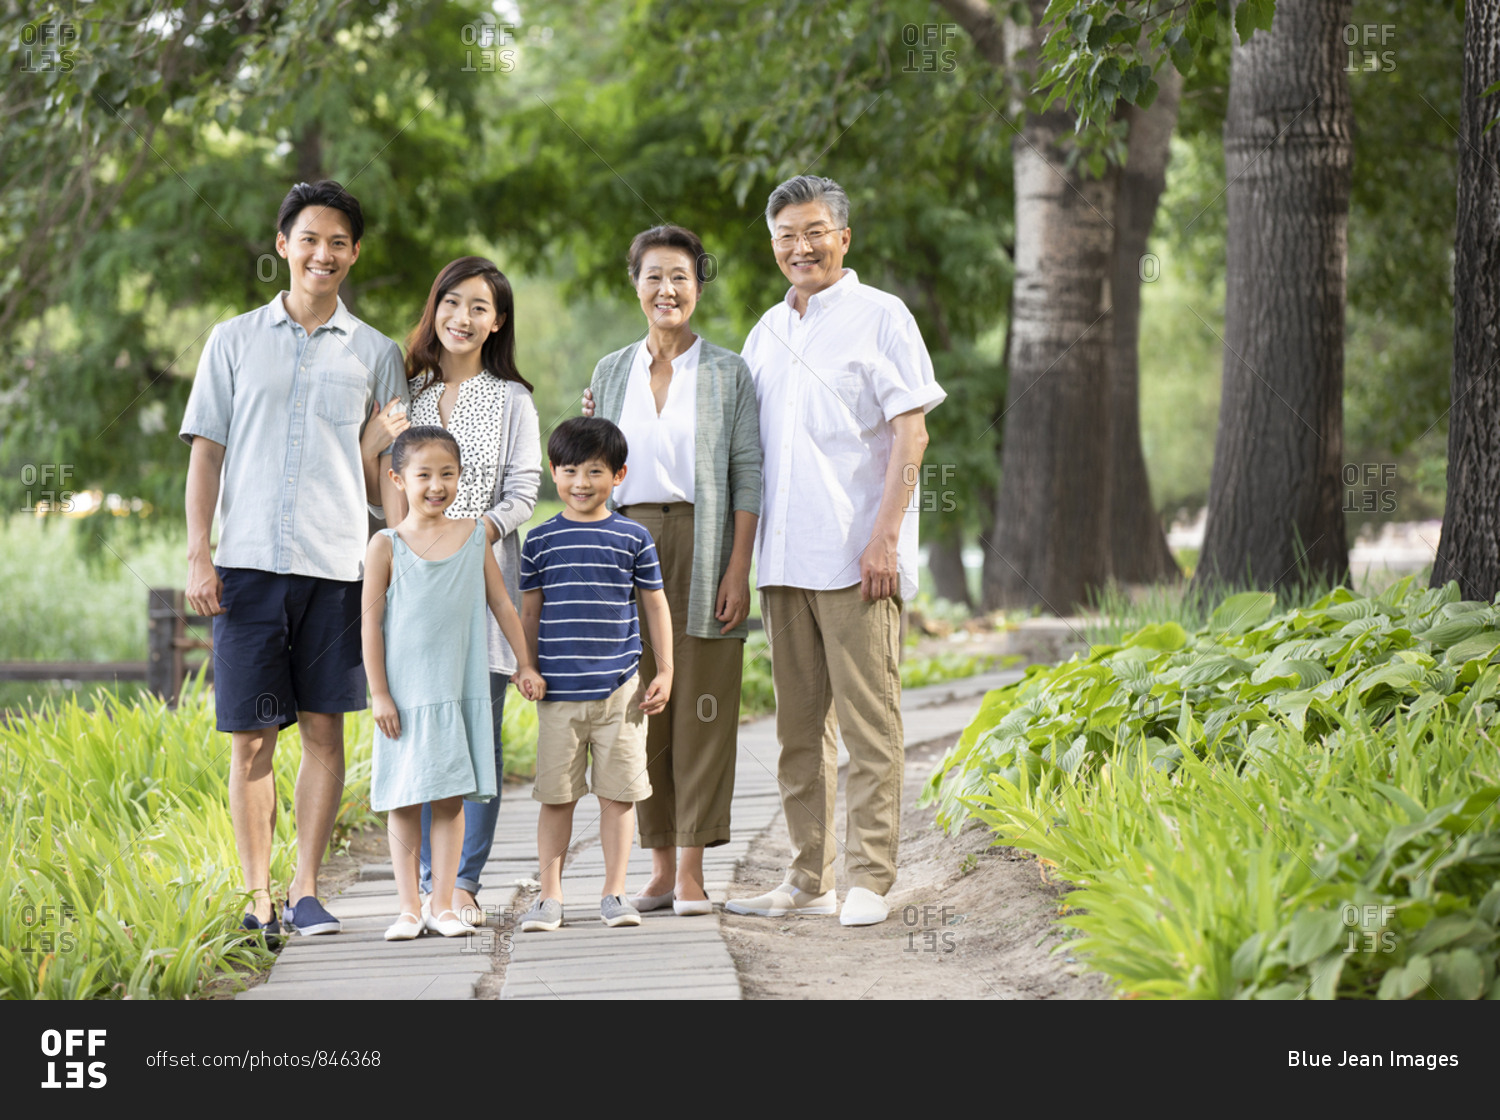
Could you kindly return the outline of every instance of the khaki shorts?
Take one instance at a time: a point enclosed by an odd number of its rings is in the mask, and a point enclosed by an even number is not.
[[[539,733],[533,798],[545,804],[568,804],[579,800],[587,791],[607,800],[634,802],[648,798],[652,792],[647,773],[646,735],[648,718],[640,708],[643,690],[637,673],[605,699],[589,701],[543,701],[538,704]],[[585,782],[585,771],[591,760],[590,781]]]

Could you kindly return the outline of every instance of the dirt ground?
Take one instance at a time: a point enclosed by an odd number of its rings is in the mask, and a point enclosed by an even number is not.
[[[950,740],[918,747],[908,753],[898,880],[889,898],[893,909],[887,922],[873,927],[842,927],[834,917],[766,919],[722,913],[721,924],[747,999],[1101,999],[1109,996],[1101,977],[1088,974],[1064,951],[1050,952],[1065,940],[1054,923],[1064,889],[1042,879],[1036,859],[1013,849],[989,847],[987,830],[971,829],[951,839],[933,827],[934,811],[913,808],[921,786]],[[778,822],[751,850],[730,897],[759,894],[780,884],[791,855],[784,829]],[[842,775],[836,817],[841,836],[845,810]]]

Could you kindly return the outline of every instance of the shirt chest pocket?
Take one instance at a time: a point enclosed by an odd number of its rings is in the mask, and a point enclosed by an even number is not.
[[[804,364],[801,369],[806,378],[803,388],[806,421],[810,430],[824,436],[843,435],[857,437],[869,434],[875,430],[882,416],[868,377],[858,371],[843,370],[835,371],[816,370]]]
[[[350,372],[329,372],[318,377],[314,384],[312,393],[315,414],[331,424],[341,426],[361,423],[365,416],[368,380],[363,374]]]

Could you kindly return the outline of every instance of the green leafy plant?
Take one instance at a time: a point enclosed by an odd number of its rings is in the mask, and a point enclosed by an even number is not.
[[[979,714],[935,772],[927,791],[947,828],[975,819],[994,831],[995,841],[1035,852],[1078,888],[1063,923],[1086,936],[1075,944],[1129,996],[1227,998],[1385,998],[1497,996],[1500,757],[1494,742],[1500,615],[1493,604],[1460,601],[1456,586],[1418,591],[1407,580],[1374,599],[1337,589],[1315,604],[1277,614],[1267,592],[1233,596],[1193,634],[1174,621],[1154,624],[1063,665],[1033,669],[1021,683],[987,694]]]

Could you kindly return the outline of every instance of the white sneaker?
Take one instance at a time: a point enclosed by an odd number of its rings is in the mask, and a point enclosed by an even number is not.
[[[866,888],[856,887],[849,890],[840,914],[840,924],[847,926],[862,926],[878,924],[886,920],[889,914],[889,907],[883,897]]]
[[[751,898],[727,901],[725,905],[727,911],[739,914],[767,917],[779,917],[793,915],[830,915],[838,912],[836,894],[833,890],[814,896],[788,883],[784,883],[767,894]]]

